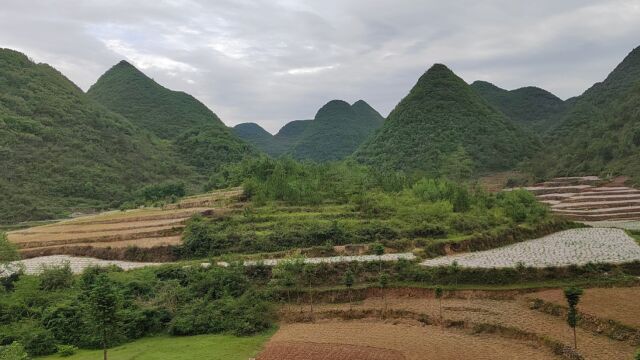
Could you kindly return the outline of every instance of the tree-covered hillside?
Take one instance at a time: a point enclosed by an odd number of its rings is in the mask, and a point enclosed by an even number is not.
[[[194,174],[192,169],[181,164],[172,145],[137,127],[123,117],[108,110],[88,97],[75,85],[56,70],[45,64],[35,64],[21,53],[7,49],[0,49],[0,170],[0,223],[42,219],[60,216],[73,209],[115,206],[144,184],[174,179],[189,180]]]
[[[105,72],[89,90],[88,95],[108,108],[128,118],[133,123],[156,134],[160,138],[173,139],[186,130],[208,124],[215,124],[223,128],[224,125],[218,117],[202,103],[190,95],[183,92],[169,90],[154,81],[129,63],[123,60]]]
[[[284,144],[280,142],[271,134],[264,129],[259,125],[255,123],[242,123],[233,127],[233,131],[238,137],[255,146],[255,147],[271,156],[279,156],[285,149]]]
[[[233,134],[211,110],[189,94],[170,90],[160,85],[127,62],[122,61],[104,73],[89,90],[88,95],[111,110],[125,117],[135,124],[154,133],[164,139],[175,140],[181,158],[187,163],[196,167],[201,173],[208,174],[218,169],[221,165],[240,160],[245,156],[255,154],[254,150],[246,143]]]
[[[364,143],[354,155],[357,160],[377,167],[426,172],[432,175],[440,175],[449,164],[468,155],[472,161],[472,169],[478,172],[494,171],[511,168],[537,149],[538,143],[533,137],[513,123],[503,114],[492,107],[467,84],[444,65],[436,64],[423,74],[410,92],[392,111],[381,129]]]
[[[597,83],[580,96],[571,100],[572,105],[563,116],[559,125],[549,133],[545,140],[545,148],[528,166],[538,176],[594,174],[620,174],[633,176],[637,183],[640,179],[640,47],[632,51],[609,75],[603,82]]]
[[[497,109],[502,112],[515,122],[524,127],[533,130],[537,133],[542,133],[555,126],[559,117],[566,108],[565,102],[551,93],[543,89],[535,87],[525,87],[509,91],[498,87],[488,82],[482,81],[476,81],[470,85],[475,90],[488,102]]]
[[[360,100],[352,105],[340,100],[333,100],[323,106],[317,113],[313,121],[309,123],[299,139],[288,152],[292,156],[297,159],[305,159],[317,161],[330,161],[343,159],[351,155],[366,138],[383,124],[384,118],[364,101]]]
[[[279,156],[285,154],[301,160],[330,161],[343,159],[352,154],[355,149],[384,122],[384,118],[374,109],[363,100],[359,100],[352,105],[340,100],[333,100],[323,106],[313,120],[296,120],[286,124],[274,137],[258,125],[253,123],[238,124],[234,129],[236,135],[272,156]]]

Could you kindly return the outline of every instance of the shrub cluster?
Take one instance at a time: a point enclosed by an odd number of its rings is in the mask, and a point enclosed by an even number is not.
[[[274,318],[267,294],[255,288],[241,267],[213,268],[170,266],[123,272],[116,268],[89,268],[79,276],[67,276],[67,265],[59,268],[49,268],[40,276],[20,276],[14,289],[0,294],[0,345],[6,346],[19,343],[31,357],[55,353],[70,355],[78,348],[100,348],[102,343],[100,323],[92,309],[97,284],[108,279],[108,288],[113,290],[115,302],[114,321],[109,333],[109,346],[140,338],[144,336],[164,332],[174,335],[188,335],[225,332],[241,335],[248,335],[267,329],[272,325]]]

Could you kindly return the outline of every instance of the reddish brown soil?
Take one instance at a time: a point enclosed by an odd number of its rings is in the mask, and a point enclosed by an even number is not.
[[[598,288],[586,289],[584,294],[578,306],[579,311],[603,319],[611,319],[632,327],[640,328],[640,287],[630,287],[628,288]],[[528,294],[526,298],[537,298],[560,305],[566,306],[566,302],[562,290],[558,289],[554,289]]]
[[[271,341],[260,354],[257,360],[284,360],[291,359],[320,360],[343,359],[380,360],[404,360],[405,358],[400,351],[372,347],[338,344],[332,344],[308,342],[288,341]]]
[[[365,320],[343,321],[331,320],[322,322],[298,324],[284,324],[268,343],[264,352],[258,356],[257,360],[269,360],[273,359],[286,360],[320,359],[324,360],[367,359],[446,360],[487,359],[555,359],[554,355],[546,348],[527,342],[487,335],[468,335],[459,331],[446,330],[433,326],[419,326],[401,323],[394,324],[373,320]]]
[[[472,324],[491,324],[514,329],[523,332],[536,334],[540,337],[545,337],[568,346],[573,345],[573,334],[564,319],[529,309],[529,300],[523,297],[512,300],[473,299],[470,295],[470,299],[460,299],[448,298],[443,300],[444,317],[445,321],[460,321]],[[602,360],[631,358],[635,350],[631,344],[614,340],[602,335],[577,328],[579,352],[589,359],[602,359]],[[425,314],[437,322],[439,321],[439,304],[436,299],[428,298],[394,298],[388,298],[388,308],[395,310],[407,310],[412,312]],[[354,305],[355,310],[380,309],[384,306],[381,298],[370,298]],[[315,306],[317,312],[321,312],[335,309],[348,310],[348,304],[324,304]]]

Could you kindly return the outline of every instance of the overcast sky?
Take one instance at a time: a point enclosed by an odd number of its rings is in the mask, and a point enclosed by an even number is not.
[[[319,107],[331,99],[365,100],[386,116],[415,83],[419,76],[435,62],[444,63],[469,83],[480,78],[509,89],[530,85],[542,87],[563,98],[578,95],[595,82],[600,81],[640,42],[640,0],[591,1],[587,0],[487,1],[265,0],[261,1],[121,0],[2,0],[0,6],[0,46],[22,51],[36,61],[50,63],[86,91],[108,67],[125,58],[164,86],[192,94],[216,112],[227,125],[253,121],[274,132],[291,120],[312,118]]]

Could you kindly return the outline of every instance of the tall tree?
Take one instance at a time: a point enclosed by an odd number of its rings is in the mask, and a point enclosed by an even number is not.
[[[119,320],[117,315],[117,311],[119,307],[119,298],[113,283],[106,274],[102,273],[97,276],[93,285],[90,290],[87,298],[89,313],[97,329],[100,333],[101,341],[103,349],[103,356],[104,360],[108,359],[107,350],[111,343],[115,334],[117,333]]]
[[[575,287],[571,287],[564,290],[564,294],[568,304],[569,308],[567,316],[567,322],[573,330],[574,340],[574,348],[577,349],[577,341],[576,328],[579,317],[577,310],[577,306],[584,291],[580,288]]]

